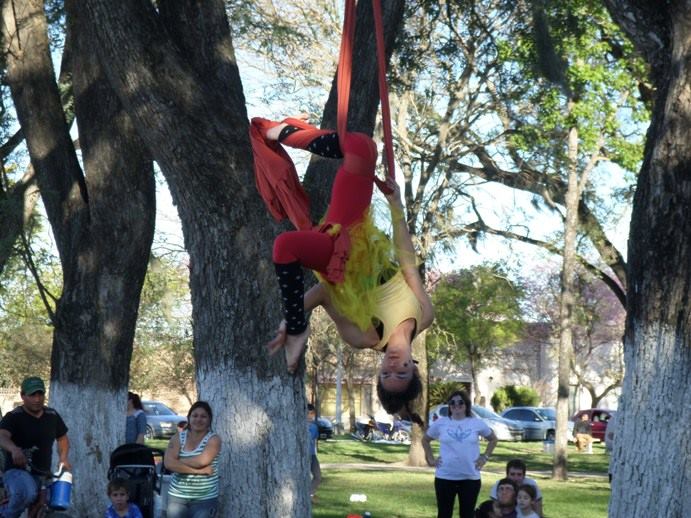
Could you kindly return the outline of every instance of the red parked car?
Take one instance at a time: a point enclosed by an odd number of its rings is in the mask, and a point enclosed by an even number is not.
[[[579,411],[571,417],[571,421],[576,422],[581,420],[583,414],[588,415],[588,419],[591,424],[593,438],[597,440],[604,441],[607,423],[611,417],[616,411],[605,409],[596,409],[585,409]]]

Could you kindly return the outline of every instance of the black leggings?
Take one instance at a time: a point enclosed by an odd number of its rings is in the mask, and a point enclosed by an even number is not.
[[[435,478],[435,489],[438,511],[437,518],[452,518],[454,504],[457,494],[460,502],[459,513],[460,518],[473,518],[477,499],[481,488],[481,480],[451,480]]]

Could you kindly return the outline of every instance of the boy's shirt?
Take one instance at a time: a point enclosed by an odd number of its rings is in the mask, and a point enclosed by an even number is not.
[[[142,514],[137,505],[132,503],[128,503],[127,514],[123,516],[119,515],[115,510],[112,504],[110,505],[105,514],[105,518],[143,518]]]

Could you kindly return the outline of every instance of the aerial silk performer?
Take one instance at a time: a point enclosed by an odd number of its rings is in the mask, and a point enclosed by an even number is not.
[[[284,318],[275,337],[267,346],[271,354],[284,349],[289,372],[295,372],[310,332],[305,314],[322,305],[335,324],[342,339],[352,347],[360,349],[374,349],[384,354],[378,375],[377,392],[382,405],[388,413],[404,413],[419,420],[410,410],[409,403],[421,393],[421,384],[416,364],[412,356],[412,340],[432,323],[434,311],[419,273],[417,259],[405,219],[399,190],[393,175],[393,157],[383,58],[383,41],[379,2],[374,1],[379,63],[380,89],[389,175],[384,182],[376,177],[377,148],[371,136],[346,130],[347,111],[350,83],[351,47],[354,31],[354,0],[347,0],[338,73],[338,102],[337,131],[316,128],[308,123],[305,115],[280,121],[252,118],[250,133],[254,156],[257,187],[272,215],[278,220],[288,217],[298,230],[281,233],[274,242],[273,259],[282,300]],[[282,145],[305,150],[323,157],[343,160],[334,178],[329,207],[321,222],[314,227],[310,220],[308,198],[299,181],[292,162]],[[392,241],[373,224],[370,208],[375,183],[386,196],[391,212],[393,235]],[[313,269],[320,282],[305,292],[302,267]]]

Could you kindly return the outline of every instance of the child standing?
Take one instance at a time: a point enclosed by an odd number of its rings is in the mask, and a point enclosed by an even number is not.
[[[535,487],[529,484],[524,484],[519,487],[517,494],[516,503],[517,518],[540,518],[534,509],[534,504],[536,497],[536,492]]]
[[[316,410],[314,404],[308,404],[307,409],[308,413],[307,417],[309,442],[309,449],[311,478],[311,488],[310,495],[313,501],[314,500],[317,489],[321,481],[321,470],[319,461],[317,455],[317,443],[319,436],[318,427],[316,423]]]
[[[125,480],[121,479],[114,479],[108,483],[108,495],[111,501],[111,504],[106,511],[105,518],[143,518],[141,512],[135,503],[129,503],[129,496],[127,486]]]

